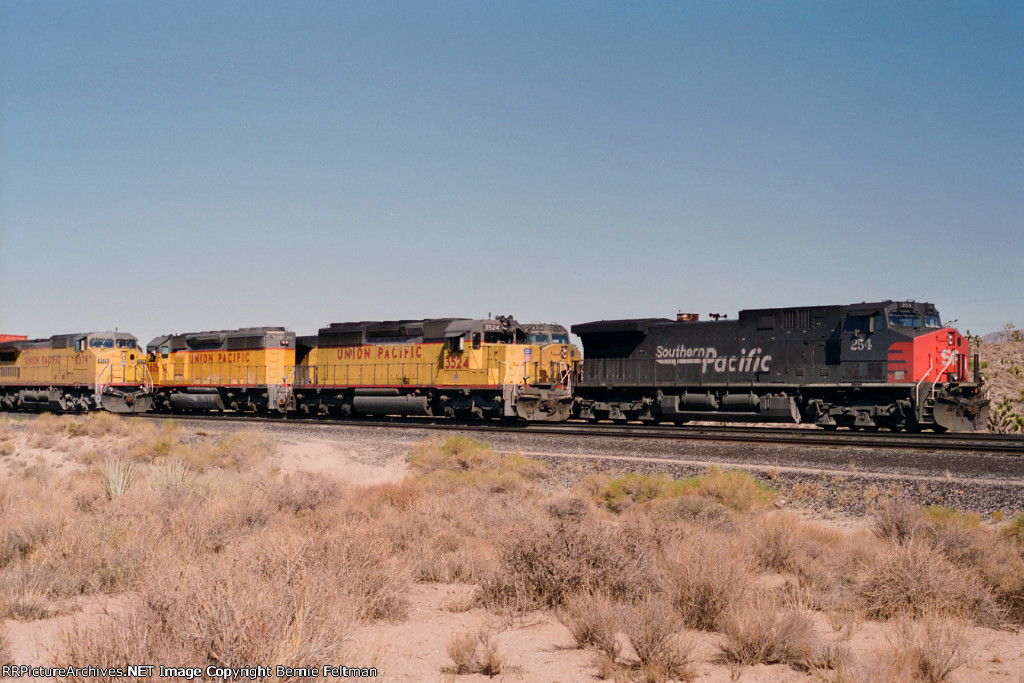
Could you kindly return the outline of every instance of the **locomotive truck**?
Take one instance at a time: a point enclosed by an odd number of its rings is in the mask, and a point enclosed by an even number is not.
[[[969,431],[985,428],[989,401],[983,394],[975,356],[973,378],[968,363],[968,341],[954,329],[942,326],[938,311],[931,303],[884,301],[846,305],[743,310],[735,320],[698,321],[693,314],[681,314],[676,321],[658,318],[601,321],[574,325],[571,330],[582,339],[585,361],[576,389],[575,415],[584,419],[641,420],[682,422],[701,421],[809,422],[824,428],[915,430],[923,429]]]

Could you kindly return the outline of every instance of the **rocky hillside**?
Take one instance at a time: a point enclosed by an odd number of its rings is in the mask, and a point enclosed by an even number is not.
[[[990,427],[993,431],[1009,433],[1024,433],[1024,342],[983,343],[978,348],[984,378],[992,401],[990,412]]]

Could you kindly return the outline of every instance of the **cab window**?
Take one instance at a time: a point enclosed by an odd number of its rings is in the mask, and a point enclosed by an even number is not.
[[[940,328],[941,324],[939,316],[935,314],[926,314],[924,321],[926,327],[935,328]]]
[[[121,340],[117,340],[117,348],[125,348],[132,349],[136,348],[136,344],[134,340]]]
[[[552,341],[557,344],[569,344],[569,339],[567,335],[556,334],[552,336]]]
[[[921,327],[921,320],[919,316],[915,314],[905,313],[889,313],[889,321],[891,325],[902,327]]]
[[[870,328],[870,316],[859,316],[849,315],[846,319],[844,329],[847,332],[867,332]]]
[[[531,334],[531,343],[538,344],[545,344],[549,342],[549,337],[545,334]]]
[[[160,351],[162,359],[163,358],[168,358],[169,354],[169,347],[165,345],[160,347]]]

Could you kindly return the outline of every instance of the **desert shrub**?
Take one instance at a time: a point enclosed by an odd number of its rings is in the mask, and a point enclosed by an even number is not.
[[[148,481],[150,488],[159,493],[165,492],[171,494],[176,494],[190,491],[196,479],[196,475],[181,459],[170,459],[163,463],[152,467],[148,474]]]
[[[492,677],[501,674],[505,667],[505,658],[500,652],[494,640],[493,634],[488,629],[482,629],[477,632],[459,632],[454,634],[447,643],[446,650],[454,664],[449,671],[455,675],[468,674],[480,674]]]
[[[590,500],[582,496],[570,493],[556,496],[547,502],[544,508],[548,515],[556,519],[577,522],[586,518],[594,512],[594,508]]]
[[[385,511],[407,512],[424,496],[426,489],[422,483],[411,479],[407,479],[397,482],[388,482],[362,487],[358,496],[352,500],[352,510],[362,517],[370,519],[380,516]]]
[[[1000,533],[1003,537],[1014,541],[1024,546],[1024,512],[1014,516],[1006,525],[1001,528]]]
[[[199,469],[208,468],[216,468],[238,470],[250,469],[273,458],[277,452],[277,442],[269,435],[261,431],[247,430],[231,434],[215,445],[189,449],[189,452],[194,453],[192,466]]]
[[[986,589],[977,574],[958,567],[924,541],[913,540],[902,545],[894,545],[883,551],[867,565],[856,589],[870,618],[888,619],[905,615],[916,617],[931,611],[961,613],[981,624],[994,625],[1000,623],[1004,617],[1004,611]]]
[[[654,503],[662,506],[667,501],[688,496],[708,499],[733,510],[745,511],[768,503],[776,496],[774,491],[752,477],[748,472],[737,469],[724,470],[713,465],[703,474],[676,480],[664,474],[644,474],[632,473],[616,477],[598,476],[587,477],[584,486],[599,504],[615,512],[621,512],[634,506]]]
[[[498,545],[498,569],[481,583],[484,603],[494,608],[503,605],[529,605],[560,606],[569,596],[583,592],[600,591],[615,599],[635,599],[653,584],[653,574],[647,551],[650,539],[627,525],[614,526],[594,521],[572,522],[561,520],[539,519],[514,525]]]
[[[753,520],[751,526],[752,557],[759,568],[771,571],[787,571],[794,567],[801,539],[798,534],[802,523],[790,515],[768,515]]]
[[[656,596],[649,596],[643,601],[623,606],[621,621],[622,630],[638,658],[641,677],[644,681],[691,680],[697,675],[691,667],[695,642],[681,634],[682,624],[677,613],[663,600]]]
[[[873,531],[881,538],[899,543],[907,542],[912,538],[918,526],[921,522],[921,509],[903,497],[882,500],[875,514],[873,521]]]
[[[973,562],[972,569],[976,571],[999,605],[1006,610],[1007,618],[1016,624],[1024,624],[1024,550],[1016,544],[994,534],[981,534],[974,542],[972,557]]]
[[[0,624],[0,666],[13,664],[13,656],[9,639],[7,635],[7,631],[4,625]]]
[[[530,459],[518,453],[506,455],[497,454],[489,444],[465,437],[453,437],[443,442],[427,441],[417,444],[409,460],[411,470],[425,480],[458,485],[478,486],[495,492],[516,490],[526,482],[544,477],[549,469],[545,462]]]
[[[102,485],[108,499],[112,500],[126,494],[133,485],[135,480],[135,472],[134,465],[129,461],[118,459],[112,459],[104,462],[99,469],[99,474]]]
[[[115,592],[135,584],[143,574],[152,556],[151,551],[154,539],[148,535],[145,521],[112,514],[98,519],[79,517],[70,518],[55,534],[28,556],[4,569],[5,580],[37,588],[53,599],[97,592]]]
[[[694,496],[682,496],[677,498],[656,501],[652,504],[650,512],[652,516],[670,521],[688,522],[700,525],[710,525],[733,531],[737,528],[736,516],[734,512],[724,505],[713,499]]]
[[[760,597],[742,605],[728,613],[722,623],[723,639],[720,648],[721,658],[728,662],[745,665],[764,664],[786,664],[798,670],[831,669],[847,656],[844,650],[823,643],[814,628],[813,621],[807,611],[791,607],[781,608],[773,601],[765,597]]]
[[[602,593],[580,593],[569,596],[562,607],[556,612],[559,621],[568,628],[576,646],[580,648],[593,647],[604,653],[614,661],[619,656],[620,648],[616,635],[621,605],[615,603]]]
[[[977,513],[965,513],[943,506],[931,506],[923,509],[921,522],[916,531],[917,536],[925,540],[953,562],[961,566],[970,567],[977,565],[985,551],[985,547],[989,539],[989,533],[979,529],[980,517]]]
[[[43,493],[38,485],[21,485],[17,494],[12,490],[14,486],[1,484],[9,498],[0,513],[0,570],[14,562],[25,558],[60,532],[65,523],[68,511],[62,503]]]
[[[7,618],[26,621],[32,621],[49,617],[53,615],[54,611],[51,607],[45,586],[39,584],[37,578],[23,572],[9,571],[4,573],[0,587],[0,619]]]
[[[929,613],[913,620],[904,618],[897,623],[894,635],[891,639],[893,669],[914,680],[926,683],[942,683],[949,680],[952,673],[969,661],[967,627],[963,621],[936,613]]]
[[[406,616],[409,605],[407,593],[411,580],[410,571],[400,557],[394,555],[391,546],[378,530],[368,525],[351,523],[338,526],[315,536],[298,556],[309,570],[340,577],[333,582],[337,585],[336,590],[352,608],[356,617],[365,620],[400,620]],[[278,553],[279,565],[270,575],[283,572],[292,560]]]
[[[193,464],[194,456],[193,450],[181,443],[180,434],[176,423],[170,420],[165,420],[157,427],[146,425],[149,429],[139,429],[129,452],[129,456],[132,460],[142,462],[157,462],[172,457],[184,460],[189,464]]]
[[[329,581],[326,574],[297,573],[290,576],[264,576],[237,557],[219,557],[152,580],[142,592],[142,605],[125,618],[106,619],[90,627],[73,627],[61,641],[56,657],[74,666],[106,666],[145,661],[188,662],[192,665],[245,666],[265,662],[296,666],[318,661],[343,661],[344,643],[355,621],[344,599],[335,593],[336,582]]]
[[[743,600],[751,586],[751,567],[742,546],[738,540],[713,531],[698,529],[667,546],[660,560],[665,593],[687,627],[709,631],[719,628],[722,617],[739,601]]]
[[[448,583],[456,582],[475,583],[483,579],[493,566],[493,547],[488,542],[452,528],[445,528],[429,538],[419,552],[409,557],[418,581]]]
[[[133,433],[133,428],[126,419],[118,415],[103,411],[82,416],[68,417],[65,428],[68,434],[73,437],[82,437],[87,436],[95,438],[106,436],[127,436]]]
[[[330,476],[305,472],[296,472],[262,482],[260,486],[265,492],[270,503],[277,509],[293,515],[303,514],[312,512],[324,505],[339,499],[343,489],[340,482]]]

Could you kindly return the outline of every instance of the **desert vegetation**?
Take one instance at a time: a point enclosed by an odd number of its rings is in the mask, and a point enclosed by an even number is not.
[[[419,443],[409,456],[408,475],[403,480],[359,487],[333,475],[281,471],[277,443],[263,432],[240,432],[218,439],[196,438],[171,423],[43,416],[26,423],[0,421],[0,444],[8,444],[0,480],[0,616],[8,627],[76,612],[84,602],[106,596],[121,598],[122,610],[112,617],[69,623],[51,646],[52,663],[77,666],[153,662],[231,667],[270,663],[291,666],[341,662],[378,667],[387,680],[388,655],[359,649],[361,631],[380,633],[414,618],[417,586],[464,586],[466,598],[452,603],[449,611],[475,619],[462,628],[430,634],[447,659],[423,680],[506,675],[531,681],[531,662],[506,645],[502,634],[543,622],[560,626],[561,639],[552,648],[583,654],[581,676],[618,681],[693,680],[715,670],[740,679],[750,667],[778,667],[794,676],[830,681],[953,681],[977,659],[971,637],[1006,632],[1024,623],[1024,517],[1012,517],[998,525],[950,508],[920,508],[898,499],[882,501],[870,523],[841,527],[778,508],[776,492],[744,471],[715,468],[686,479],[629,473],[586,476],[573,485],[560,468],[518,455],[500,455],[483,443],[461,437]],[[44,458],[18,458],[19,448],[69,452],[61,466]],[[11,653],[0,627],[0,661]]]
[[[1024,433],[1024,343],[1020,338],[1020,331],[1009,329],[1003,342],[983,342],[976,338],[972,341],[972,351],[979,354],[982,374],[986,379],[988,391],[992,401],[989,416],[989,430],[998,433]]]

